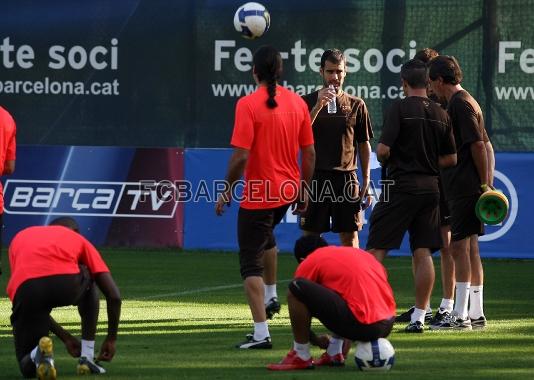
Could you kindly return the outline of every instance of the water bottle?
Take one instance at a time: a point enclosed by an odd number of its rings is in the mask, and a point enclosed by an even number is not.
[[[327,110],[328,114],[333,114],[337,113],[336,99],[334,96],[334,99],[327,103]],[[335,91],[335,89],[333,85],[331,83],[328,88]]]

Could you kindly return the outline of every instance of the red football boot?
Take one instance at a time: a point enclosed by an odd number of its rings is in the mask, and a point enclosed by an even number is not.
[[[269,370],[278,371],[298,370],[305,369],[313,369],[314,367],[312,358],[305,360],[301,359],[297,354],[295,350],[291,350],[286,356],[280,363],[273,363],[268,365],[267,367]]]
[[[314,361],[313,364],[316,366],[344,366],[345,362],[345,359],[342,353],[339,353],[333,356],[331,356],[326,352],[324,352],[319,359]]]

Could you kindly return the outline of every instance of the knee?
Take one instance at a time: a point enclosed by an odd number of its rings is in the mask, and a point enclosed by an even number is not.
[[[296,298],[292,291],[291,292],[291,288],[289,288],[287,292],[287,299],[288,303],[295,299]]]
[[[297,300],[302,293],[303,286],[303,283],[308,280],[306,280],[301,278],[295,278],[289,283],[288,290],[288,301],[290,297],[291,298],[293,299],[297,298]]]

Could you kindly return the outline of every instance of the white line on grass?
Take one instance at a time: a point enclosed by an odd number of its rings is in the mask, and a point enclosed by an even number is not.
[[[218,286],[193,289],[170,293],[159,294],[142,297],[136,297],[135,299],[139,300],[143,300],[160,298],[181,296],[202,293],[215,291],[222,290],[231,289],[243,287],[243,282],[238,284],[224,285]],[[411,269],[411,267],[401,267],[389,268],[388,271],[402,269]],[[279,280],[277,283],[287,283],[291,281],[291,279],[287,279],[283,280]]]
[[[180,296],[194,294],[207,292],[230,289],[243,287],[243,282],[238,284],[225,285],[219,286],[209,287],[187,290],[179,292],[161,294],[142,297],[136,297],[136,299],[147,299],[162,298],[167,297]],[[286,283],[290,281],[289,279],[287,280],[281,280],[277,283]]]

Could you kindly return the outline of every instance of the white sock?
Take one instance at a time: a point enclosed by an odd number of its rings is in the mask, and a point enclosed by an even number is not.
[[[263,322],[254,323],[254,334],[253,338],[257,341],[262,340],[270,336],[268,328],[267,321]]]
[[[276,284],[272,284],[274,285],[264,285],[264,301],[266,305],[270,300],[271,298],[276,297],[277,299],[277,288]]]
[[[418,321],[424,324],[424,323],[426,311],[427,310],[419,309],[415,307],[413,312],[411,315],[411,321],[412,323]]]
[[[442,298],[440,306],[440,310],[441,309],[450,313],[452,312],[454,304],[454,300],[452,299],[448,299]]]
[[[302,359],[303,360],[308,360],[311,358],[310,349],[310,345],[309,343],[301,344],[294,341],[293,349],[296,351],[298,357]]]
[[[327,351],[328,355],[333,356],[342,353],[342,349],[344,341],[344,339],[342,338],[336,338],[332,337],[331,339],[330,337],[329,346],[328,344]]]
[[[469,317],[472,319],[477,319],[484,315],[483,308],[483,284],[478,286],[471,286],[470,291]]]
[[[39,348],[39,346],[37,346],[31,351],[30,356],[31,360],[35,363],[35,359],[37,351]]]
[[[94,359],[94,349],[95,341],[93,340],[83,340],[82,338],[81,343],[81,357],[85,357],[91,361],[95,360]]]
[[[426,308],[426,312],[428,312],[432,313],[432,309],[429,304],[428,304]]]
[[[468,302],[469,296],[470,282],[456,282],[456,291],[454,311],[455,313],[460,319],[465,320],[468,316]]]

